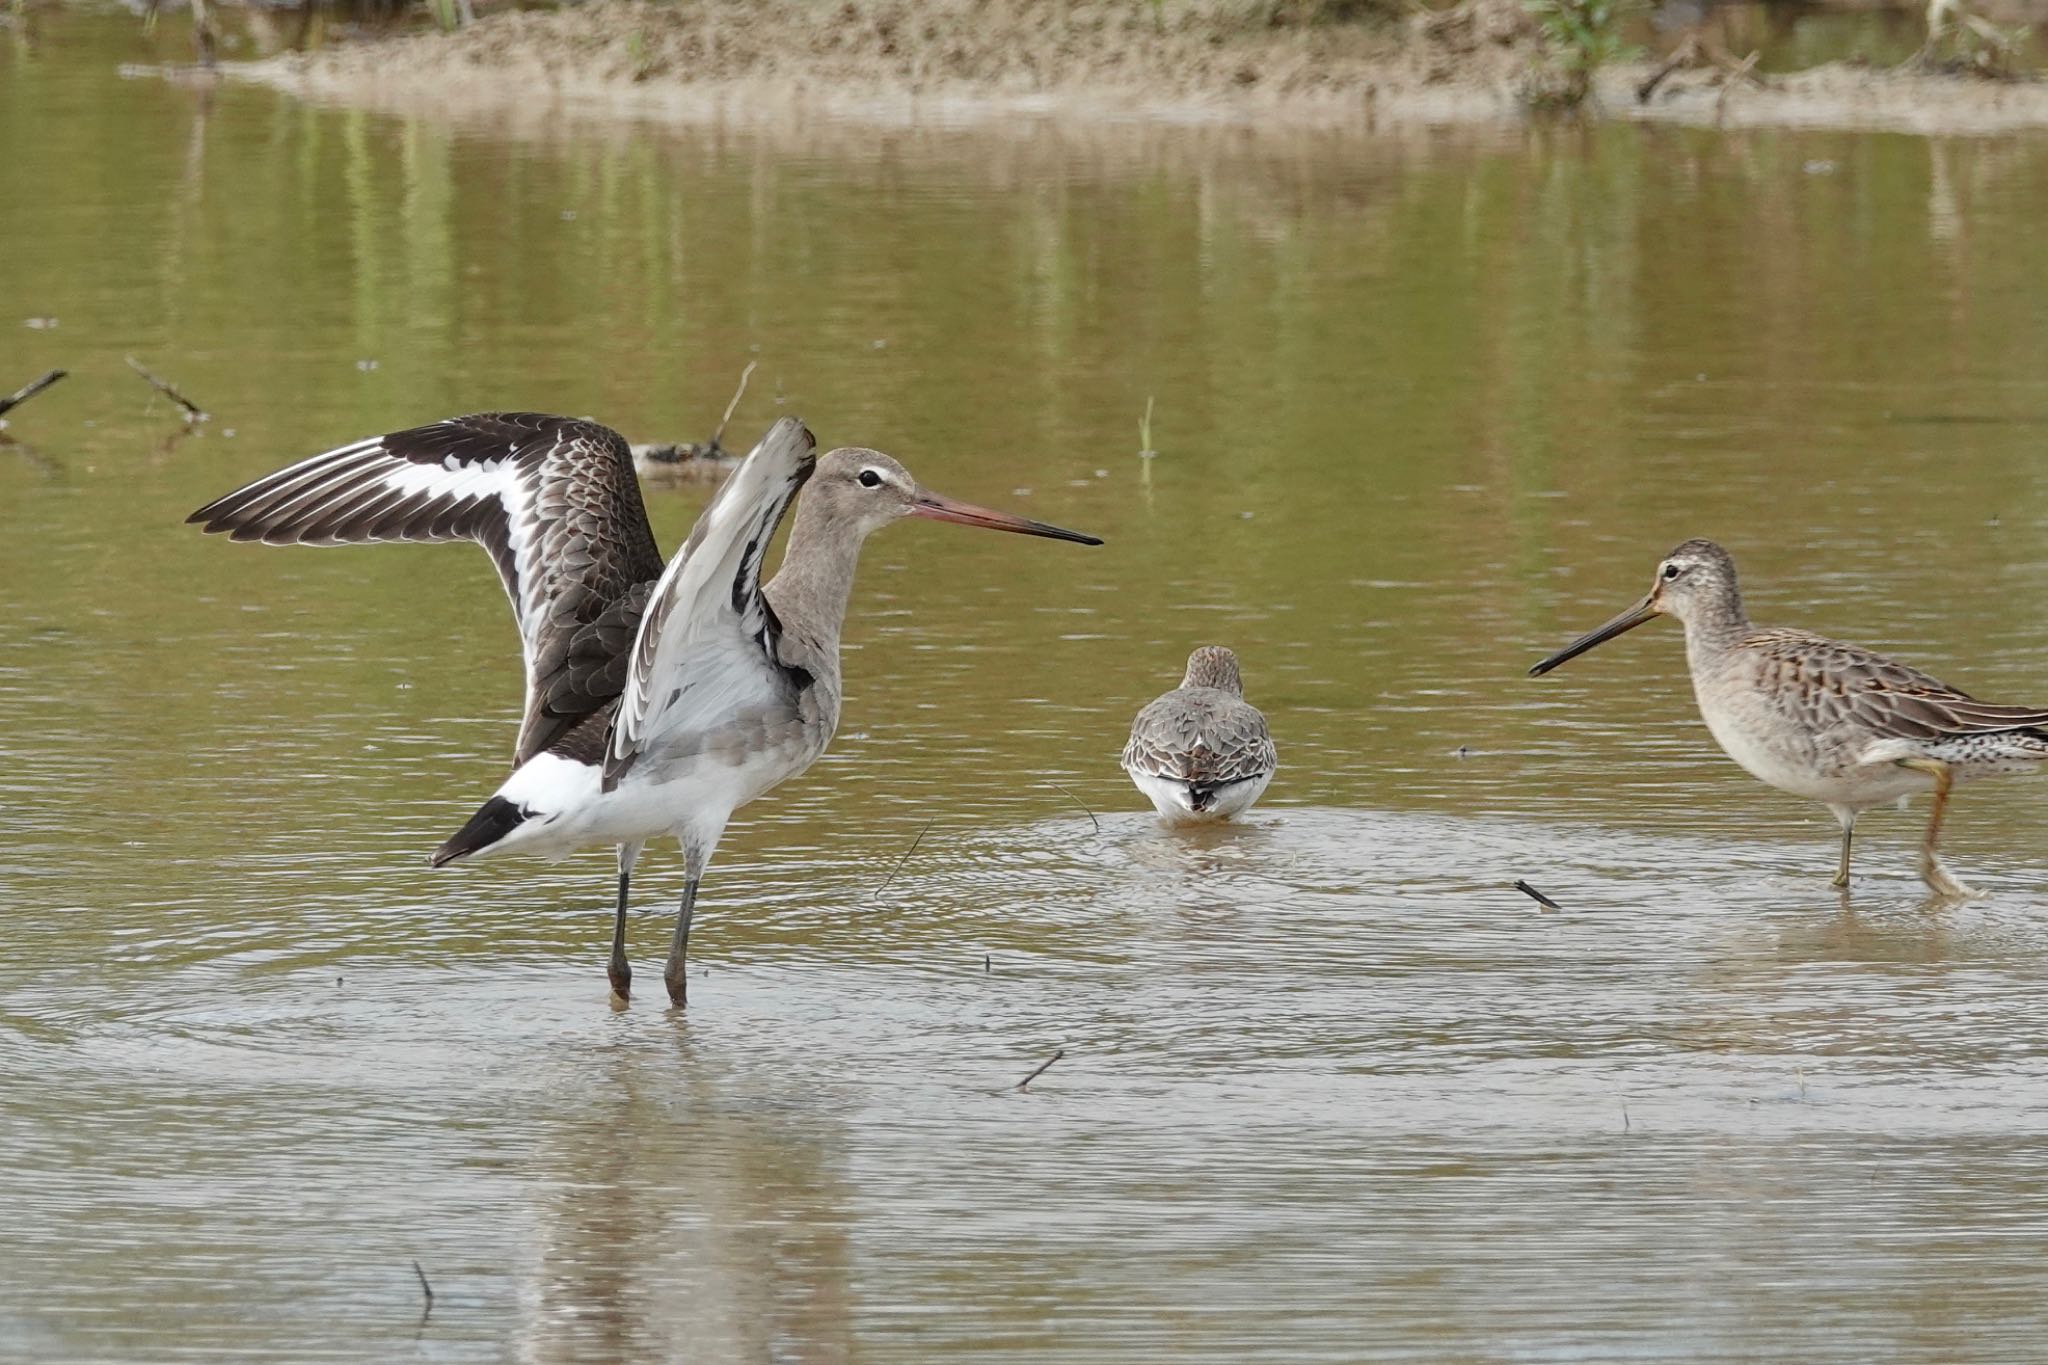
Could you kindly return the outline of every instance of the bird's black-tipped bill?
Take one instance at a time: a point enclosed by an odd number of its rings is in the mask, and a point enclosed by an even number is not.
[[[910,504],[910,514],[926,518],[1074,542],[1087,545],[1099,545],[1103,543],[1099,538],[1055,526],[957,501],[924,491]]]
[[[1631,630],[1658,615],[1651,597],[1646,597],[1633,606],[1530,668],[1528,676],[1540,676],[1607,641]]]

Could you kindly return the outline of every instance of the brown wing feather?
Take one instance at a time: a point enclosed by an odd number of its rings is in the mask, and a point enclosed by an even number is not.
[[[2035,729],[2048,725],[2048,709],[1985,703],[1919,670],[1864,648],[1800,631],[1778,629],[1754,631],[1742,645],[1759,653],[1784,688],[1782,694],[1801,697],[1812,707],[1827,706],[1874,731],[1921,739]]]
[[[1149,776],[1184,782],[1210,791],[1271,773],[1278,757],[1263,715],[1243,700],[1214,688],[1189,688],[1165,694],[1139,711],[1121,760],[1125,769]]]
[[[624,686],[627,656],[663,563],[641,501],[627,442],[597,423],[535,413],[480,413],[356,442],[266,476],[198,510],[189,518],[211,532],[273,544],[337,545],[387,540],[476,540],[490,555],[514,607],[524,646],[528,697],[513,761],[522,763],[616,701]]]

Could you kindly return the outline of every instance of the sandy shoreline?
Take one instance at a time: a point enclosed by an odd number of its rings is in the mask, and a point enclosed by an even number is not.
[[[1542,56],[1537,36],[1513,0],[1474,0],[1458,9],[1380,26],[1258,27],[1200,5],[1175,10],[1171,21],[1127,0],[1021,0],[1004,8],[960,0],[849,0],[835,7],[802,0],[701,0],[687,4],[609,0],[567,10],[499,13],[455,34],[417,33],[344,44],[225,68],[233,75],[313,100],[518,127],[571,117],[755,127],[827,120],[886,127],[968,128],[1045,123],[1347,132],[1512,124],[1528,118],[1523,93]],[[1600,73],[1597,105],[1603,117],[1699,125],[1881,130],[1970,136],[2048,127],[2048,82],[1998,82],[1833,64],[1724,92],[1709,72],[1682,72],[1645,105],[1634,94],[1648,67],[1628,64]]]

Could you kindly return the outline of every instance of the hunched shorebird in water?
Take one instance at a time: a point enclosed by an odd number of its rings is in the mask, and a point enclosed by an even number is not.
[[[1865,649],[1801,631],[1753,627],[1744,613],[1732,558],[1716,542],[1696,538],[1679,545],[1660,564],[1650,593],[1627,610],[1531,668],[1531,677],[1543,673],[1663,613],[1677,617],[1685,627],[1688,662],[1703,720],[1724,751],[1749,773],[1774,787],[1827,804],[1843,828],[1835,887],[1848,886],[1853,826],[1860,811],[1931,789],[1933,802],[1919,860],[1919,873],[1937,895],[1958,899],[1978,894],[1951,875],[1936,853],[1939,830],[1953,784],[1976,777],[2039,771],[2048,758],[2048,710],[1982,703],[1928,675]]]
[[[646,840],[669,833],[682,842],[687,875],[664,977],[673,1003],[685,1004],[685,952],[699,881],[732,812],[815,762],[836,728],[840,707],[839,634],[862,541],[875,529],[909,515],[1099,545],[1098,538],[950,500],[923,489],[893,458],[852,447],[815,458],[813,436],[794,417],[778,420],[705,509],[683,547],[664,568],[641,502],[627,442],[595,422],[531,413],[483,413],[367,439],[287,467],[201,508],[188,519],[240,541],[324,545],[391,540],[476,540],[490,552],[512,603],[525,654],[526,700],[510,778],[429,860],[435,865],[511,851],[556,858],[595,843],[618,846],[618,890],[608,971],[613,990],[626,998],[632,977],[623,946],[631,871]],[[808,480],[778,574],[762,587],[762,561],[786,510]]]
[[[1168,824],[1184,824],[1226,820],[1249,809],[1265,790],[1277,768],[1277,754],[1263,714],[1245,702],[1237,657],[1228,647],[1204,646],[1191,653],[1181,685],[1146,705],[1137,715],[1119,763]]]

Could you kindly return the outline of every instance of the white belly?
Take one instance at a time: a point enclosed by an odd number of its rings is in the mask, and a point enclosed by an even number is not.
[[[1271,780],[1270,773],[1256,779],[1234,784],[1216,793],[1214,801],[1204,810],[1194,810],[1186,783],[1135,772],[1130,772],[1133,783],[1151,802],[1160,816],[1169,824],[1187,824],[1208,823],[1229,819],[1249,809],[1265,791]]]
[[[629,770],[612,791],[603,791],[600,768],[545,753],[527,762],[500,789],[497,794],[527,810],[528,818],[504,838],[475,856],[515,853],[558,859],[589,846],[625,844],[700,830],[714,839],[734,811],[811,765],[816,753],[752,753],[737,763],[715,755],[665,767],[642,765]]]
[[[1860,746],[1852,753],[1843,738],[1816,734],[1786,722],[1754,693],[1737,693],[1732,699],[1715,702],[1705,695],[1699,697],[1702,716],[1711,734],[1730,757],[1749,774],[1782,791],[1831,805],[1860,810],[1928,790],[1933,783],[1926,775],[1889,762],[1862,762]]]

